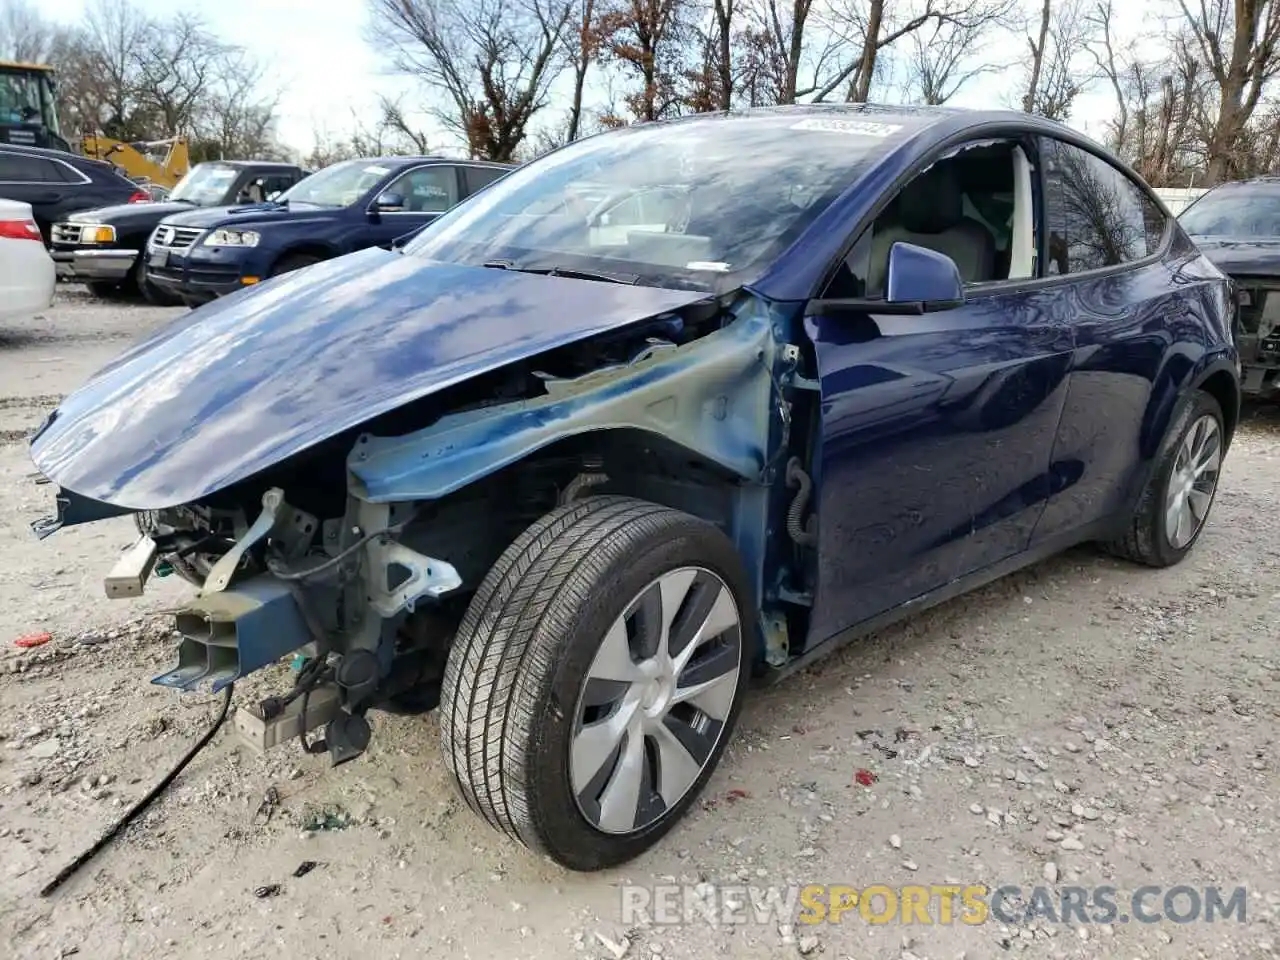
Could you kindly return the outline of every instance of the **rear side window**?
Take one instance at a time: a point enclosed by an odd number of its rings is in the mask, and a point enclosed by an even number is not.
[[[0,153],[0,181],[25,183],[34,182],[63,182],[57,167],[53,162],[37,157],[8,153]]]
[[[1143,259],[1158,249],[1166,227],[1165,218],[1143,190],[1123,172],[1100,157],[1069,144],[1049,138],[1043,141],[1042,156],[1046,179],[1047,275],[1077,274]]]
[[[464,171],[466,194],[470,195],[475,193],[507,172],[504,168],[466,167]]]

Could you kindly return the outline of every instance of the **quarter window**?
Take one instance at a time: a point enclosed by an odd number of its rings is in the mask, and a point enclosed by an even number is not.
[[[1160,247],[1166,226],[1165,218],[1143,190],[1122,171],[1096,155],[1057,140],[1046,139],[1043,152],[1045,173],[1048,229],[1047,274],[1052,275],[1074,274],[1143,259]]]
[[[464,171],[468,195],[475,193],[508,171],[502,168],[476,167],[466,167]]]
[[[0,181],[13,182],[63,182],[55,164],[42,158],[16,154],[0,154]]]

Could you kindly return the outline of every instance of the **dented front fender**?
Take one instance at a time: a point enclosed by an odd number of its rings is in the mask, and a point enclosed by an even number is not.
[[[426,429],[395,437],[360,436],[348,459],[354,495],[372,502],[437,499],[454,492],[557,441],[594,431],[629,429],[657,434],[743,479],[756,480],[765,466],[770,435],[772,368],[775,346],[770,315],[760,302],[744,298],[735,320],[716,332],[683,346],[655,351],[627,365],[568,380],[550,380],[546,396],[447,416]]]

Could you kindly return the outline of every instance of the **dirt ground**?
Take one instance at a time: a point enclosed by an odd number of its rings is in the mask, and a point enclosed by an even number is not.
[[[1279,941],[1280,867],[1278,860],[1280,621],[1280,414],[1258,410],[1240,427],[1210,523],[1194,553],[1179,567],[1154,573],[1082,549],[1044,563],[850,648],[748,703],[736,737],[702,802],[656,849],[623,870],[574,876],[530,855],[481,824],[453,796],[439,752],[435,717],[377,717],[368,755],[335,770],[291,743],[261,758],[237,742],[229,724],[144,817],[48,900],[38,889],[157,781],[211,722],[218,703],[148,684],[170,661],[168,625],[151,615],[184,593],[181,582],[161,581],[138,601],[106,601],[100,581],[133,533],[129,520],[69,529],[38,543],[28,524],[52,509],[51,487],[33,484],[24,438],[48,409],[136,336],[180,311],[98,302],[70,287],[43,319],[0,332],[0,788],[0,939],[15,957],[281,957],[746,958],[1227,957],[1270,957]],[[688,884],[695,892],[792,884],[926,884],[1115,887],[1120,906],[1140,886],[1247,889],[1245,921],[1130,923],[1030,922],[871,924],[852,910],[837,924],[809,925],[766,913],[747,922],[666,924],[622,914],[623,884]],[[281,670],[239,685],[236,703],[288,683]],[[28,652],[13,642],[31,631],[51,631],[52,642]]]

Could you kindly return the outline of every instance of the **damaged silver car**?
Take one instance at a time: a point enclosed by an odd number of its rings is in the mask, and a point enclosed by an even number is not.
[[[154,682],[179,690],[218,690],[288,655],[299,663],[292,688],[238,710],[237,723],[263,747],[296,738],[339,763],[358,757],[371,740],[370,710],[438,711],[445,758],[466,801],[495,828],[575,870],[617,865],[654,844],[695,800],[724,752],[750,680],[774,681],[862,633],[1086,539],[1157,567],[1181,560],[1202,530],[1240,404],[1225,278],[1203,259],[1133,172],[1069,129],[1024,114],[843,106],[764,110],[640,125],[578,141],[517,169],[394,249],[368,249],[280,277],[184,315],[119,357],[54,410],[32,441],[33,461],[57,489],[58,512],[35,532],[133,513],[140,536],[105,581],[109,596],[138,596],[149,576],[174,572],[197,588],[176,617],[178,663]],[[1097,218],[1072,218],[1073,162],[1108,189],[1106,249],[1084,236]]]

